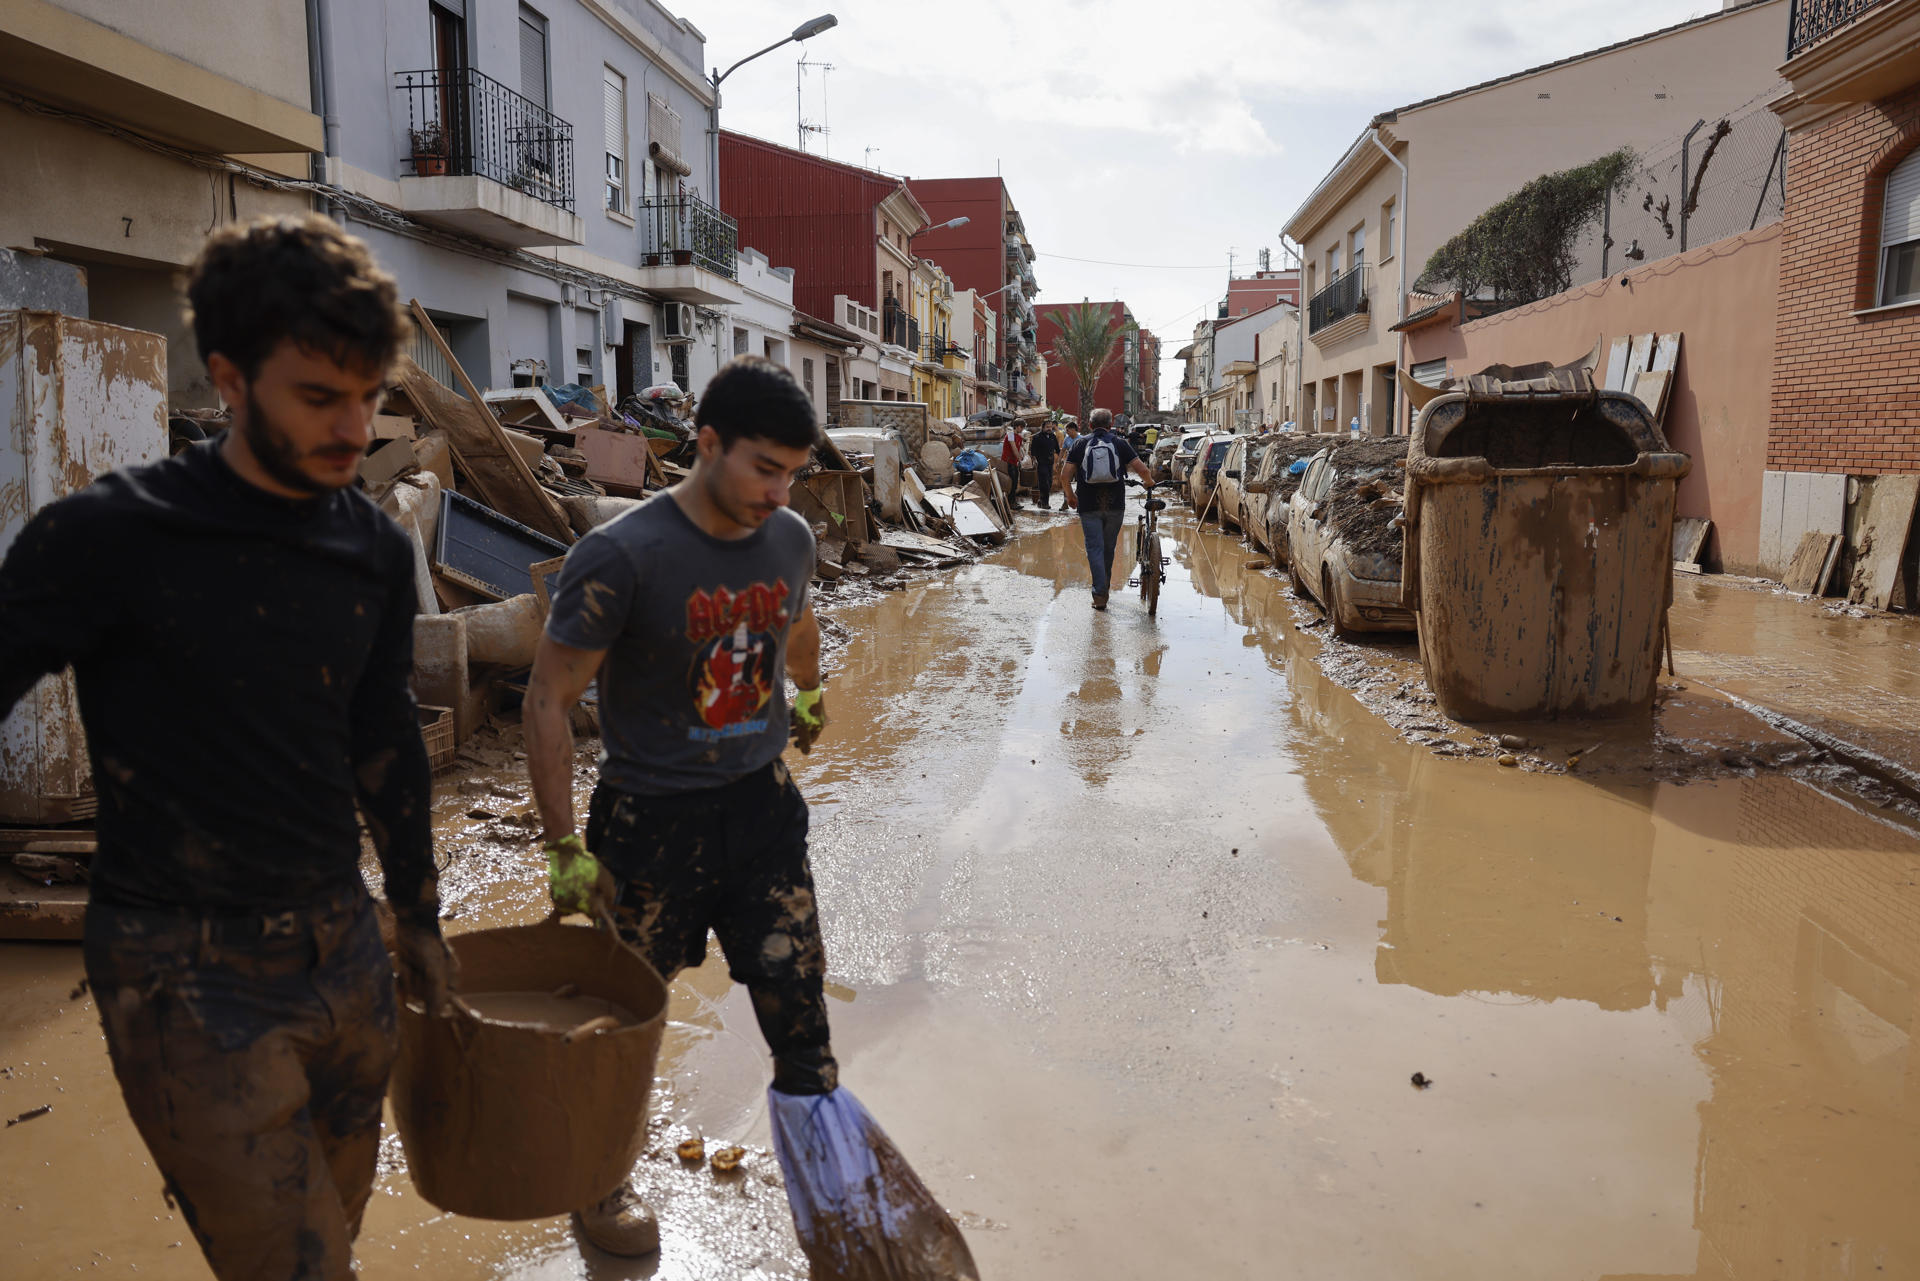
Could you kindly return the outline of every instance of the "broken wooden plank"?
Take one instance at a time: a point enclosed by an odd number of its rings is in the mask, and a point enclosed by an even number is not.
[[[1634,376],[1631,394],[1640,399],[1657,427],[1664,421],[1664,412],[1672,375],[1665,371],[1642,371]]]
[[[1622,337],[1614,338],[1609,348],[1608,361],[1604,385],[1605,389],[1615,391],[1625,391],[1628,383],[1628,373],[1627,368],[1631,342],[1631,337]]]
[[[1835,534],[1810,531],[1804,534],[1781,581],[1788,590],[1801,594],[1814,594],[1828,568],[1830,557],[1840,537]]]
[[[1866,499],[1866,509],[1860,520],[1853,573],[1849,584],[1848,601],[1883,610],[1889,607],[1912,525],[1916,501],[1920,496],[1920,475],[1882,475],[1873,478]]]
[[[1675,519],[1672,558],[1677,565],[1698,566],[1712,526],[1711,519],[1690,517]]]
[[[1650,333],[1633,336],[1630,341],[1628,360],[1626,366],[1625,388],[1630,390],[1634,376],[1649,368],[1655,341],[1655,335]]]
[[[464,398],[449,391],[403,354],[399,367],[399,379],[412,401],[435,427],[447,435],[474,484],[490,507],[532,529],[570,545],[575,537],[561,509],[507,438],[505,432],[486,405],[483,394],[472,382],[417,299],[409,304],[416,324],[439,349],[465,394]]]
[[[1677,332],[1655,335],[1654,349],[1648,367],[1651,372],[1663,372],[1672,373],[1676,371],[1681,348],[1682,334]]]

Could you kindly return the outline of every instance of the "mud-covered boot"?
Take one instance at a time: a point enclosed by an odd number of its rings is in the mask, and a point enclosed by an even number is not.
[[[625,1257],[639,1257],[656,1252],[660,1245],[659,1228],[655,1214],[629,1185],[623,1185],[594,1205],[575,1212],[574,1219],[578,1230],[593,1244],[607,1253]]]

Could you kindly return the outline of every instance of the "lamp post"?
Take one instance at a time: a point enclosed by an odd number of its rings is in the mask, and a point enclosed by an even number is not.
[[[971,222],[970,217],[962,215],[951,219],[943,223],[929,226],[914,233],[909,237],[909,242],[934,231],[961,227]]]
[[[801,43],[838,25],[838,18],[830,13],[821,15],[802,24],[786,37],[738,61],[723,72],[716,67],[709,78],[714,93],[709,108],[708,150],[709,172],[709,203],[717,209],[719,205],[717,193],[719,114],[720,87],[724,80],[746,63],[791,43]]]

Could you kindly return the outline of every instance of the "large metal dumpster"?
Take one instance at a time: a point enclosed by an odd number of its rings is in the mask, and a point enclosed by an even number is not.
[[[1403,603],[1417,612],[1420,647],[1428,681],[1442,710],[1458,720],[1480,721],[1616,716],[1647,709],[1653,700],[1671,591],[1671,535],[1676,481],[1691,467],[1689,457],[1671,450],[1639,399],[1595,388],[1584,370],[1567,370],[1542,379],[1507,383],[1476,375],[1461,389],[1427,400],[1417,419],[1409,449]]]

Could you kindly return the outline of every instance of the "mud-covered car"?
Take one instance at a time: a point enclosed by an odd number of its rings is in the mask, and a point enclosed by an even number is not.
[[[1317,601],[1339,637],[1360,632],[1406,631],[1416,626],[1413,614],[1401,604],[1403,538],[1400,519],[1404,509],[1406,437],[1364,438],[1333,445],[1314,455],[1288,505],[1289,570],[1296,591]]]
[[[1167,435],[1163,435],[1155,444],[1150,457],[1146,460],[1150,471],[1157,483],[1173,480],[1172,461],[1179,444],[1178,439]]]
[[[1226,458],[1236,438],[1225,434],[1215,434],[1204,439],[1189,466],[1185,486],[1188,502],[1203,518],[1217,505],[1213,501],[1220,474]]]
[[[1192,461],[1196,455],[1200,444],[1212,432],[1205,430],[1188,430],[1178,436],[1174,455],[1171,461],[1171,478],[1175,486],[1184,489]]]
[[[1223,468],[1218,502],[1222,526],[1229,527],[1251,534],[1253,513],[1257,510],[1264,514],[1264,503],[1247,487],[1261,472],[1274,439],[1270,434],[1240,438],[1230,452]]]
[[[1292,470],[1294,462],[1304,462],[1330,443],[1330,437],[1311,433],[1273,433],[1267,437],[1269,446],[1262,457],[1259,468],[1244,481],[1246,495],[1242,501],[1242,525],[1253,542],[1272,557],[1276,565],[1284,566],[1289,560],[1287,525],[1290,500],[1302,478],[1303,471]]]

